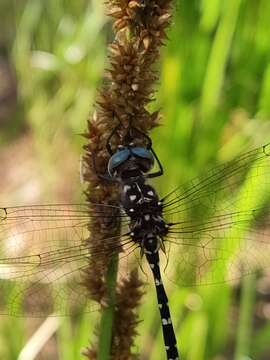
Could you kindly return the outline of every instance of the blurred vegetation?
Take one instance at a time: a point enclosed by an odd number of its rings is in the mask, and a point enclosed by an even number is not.
[[[91,110],[106,61],[106,42],[112,38],[110,24],[100,0],[76,1],[56,0],[1,0],[0,5],[0,137],[1,189],[0,200],[4,205],[46,202],[69,201],[83,198],[79,177],[79,157],[82,152],[83,139],[79,135],[85,130],[87,116]],[[156,182],[163,194],[196,175],[207,166],[231,159],[241,151],[269,141],[270,127],[270,2],[266,0],[178,0],[167,46],[163,48],[161,61],[157,66],[161,71],[160,81],[157,85],[157,101],[150,106],[154,109],[162,107],[163,117],[162,125],[152,132],[154,147],[165,167],[165,176]],[[201,289],[177,289],[168,287],[173,318],[177,329],[180,350],[186,360],[256,359],[265,360],[270,358],[270,322],[264,317],[255,316],[257,291],[254,278],[246,278],[240,302],[239,293],[227,285],[206,287]],[[90,315],[73,319],[63,319],[55,338],[47,344],[39,359],[78,359],[81,349],[93,335],[93,321]],[[164,359],[157,307],[153,289],[149,287],[151,295],[141,308],[137,350],[148,359]],[[2,317],[0,327],[0,359],[15,360],[33,331],[33,323],[21,319]]]

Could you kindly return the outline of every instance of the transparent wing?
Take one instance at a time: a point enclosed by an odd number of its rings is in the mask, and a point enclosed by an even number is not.
[[[239,157],[226,165],[217,168],[203,177],[196,179],[183,190],[177,189],[163,199],[163,214],[172,224],[166,240],[166,245],[169,261],[166,270],[166,275],[179,285],[213,283],[233,279],[258,267],[265,266],[269,263],[269,205],[270,195],[269,144]],[[118,206],[95,204],[95,210],[89,210],[88,205],[52,205],[6,208],[0,208],[0,307],[2,313],[40,315],[56,312],[62,314],[72,313],[74,308],[83,306],[85,311],[95,310],[92,304],[87,302],[87,296],[82,283],[86,267],[93,266],[98,271],[99,259],[125,247],[126,251],[119,255],[123,260],[136,246],[128,236],[123,235],[120,240],[112,236],[104,235],[95,239],[95,233],[89,237],[88,225],[90,218],[93,224],[101,219],[106,228],[118,217],[124,225],[129,221]],[[98,243],[101,239],[107,245],[101,249]],[[90,246],[92,257],[88,254]]]
[[[172,223],[169,233],[166,239],[169,264],[165,272],[170,279],[180,285],[190,285],[216,283],[233,280],[270,264],[270,145],[268,144],[245,154],[226,164],[216,168],[209,173],[192,181],[184,190],[177,189],[164,198],[164,215],[168,221]]]
[[[90,219],[102,217],[104,223],[109,224],[115,216],[126,218],[119,211],[118,207],[98,205],[96,211],[90,211],[87,205],[45,205],[43,206],[33,206],[6,208],[0,208],[0,313],[6,313],[16,315],[29,314],[33,316],[41,316],[52,313],[69,314],[83,307],[84,311],[91,311],[96,310],[95,306],[87,301],[86,291],[82,283],[84,279],[86,267],[95,266],[101,256],[106,256],[105,251],[111,256],[114,251],[124,250],[120,246],[131,243],[127,236],[122,236],[119,246],[119,238],[106,236],[106,250],[100,249],[99,244],[94,242],[94,236],[90,240],[88,227]],[[121,258],[125,257],[125,253],[120,254]],[[89,245],[91,249],[91,257],[89,251]]]

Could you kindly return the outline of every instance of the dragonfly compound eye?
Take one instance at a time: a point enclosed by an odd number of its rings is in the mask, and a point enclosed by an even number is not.
[[[133,147],[135,148],[131,148],[131,152],[135,158],[137,158],[139,161],[140,166],[141,170],[145,173],[149,171],[152,167],[154,164],[154,158],[151,152],[147,148],[143,147]]]
[[[108,170],[109,174],[113,174],[117,167],[124,163],[129,157],[131,154],[129,148],[125,147],[119,147],[119,149],[110,159],[108,163]]]

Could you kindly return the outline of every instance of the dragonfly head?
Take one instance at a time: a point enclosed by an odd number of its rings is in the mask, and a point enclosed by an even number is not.
[[[117,177],[123,180],[128,179],[140,178],[151,169],[154,164],[154,158],[150,150],[142,146],[137,146],[131,143],[127,146],[120,145],[115,153],[111,157],[108,164],[108,172],[111,177]]]

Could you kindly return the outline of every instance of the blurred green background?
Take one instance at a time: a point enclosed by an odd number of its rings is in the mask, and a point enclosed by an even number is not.
[[[79,0],[75,1],[55,0],[0,0],[0,164],[1,206],[83,200],[79,171],[83,140],[80,134],[86,129],[86,121],[94,103],[96,90],[100,83],[106,60],[106,44],[113,39],[110,20],[104,15],[104,8],[100,0]],[[156,65],[160,70],[160,81],[157,85],[157,101],[151,105],[152,109],[162,108],[163,124],[152,132],[154,147],[165,167],[165,175],[156,183],[163,194],[201,172],[206,167],[231,159],[240,152],[268,142],[270,137],[270,2],[266,0],[178,0],[166,47],[162,48],[161,61]],[[177,289],[170,286],[170,303],[183,359],[192,360],[270,359],[270,287],[261,299],[259,287],[252,277],[245,280],[240,296],[239,288],[233,289],[227,285],[206,287],[202,289]],[[79,359],[81,348],[94,338],[93,331],[94,321],[92,316],[81,314],[76,319],[62,318],[55,332],[36,358],[41,359]],[[151,298],[141,306],[136,350],[141,354],[141,359],[164,359],[164,355],[155,296],[152,287],[148,287]],[[20,352],[43,320],[0,317],[0,359],[30,359]]]

